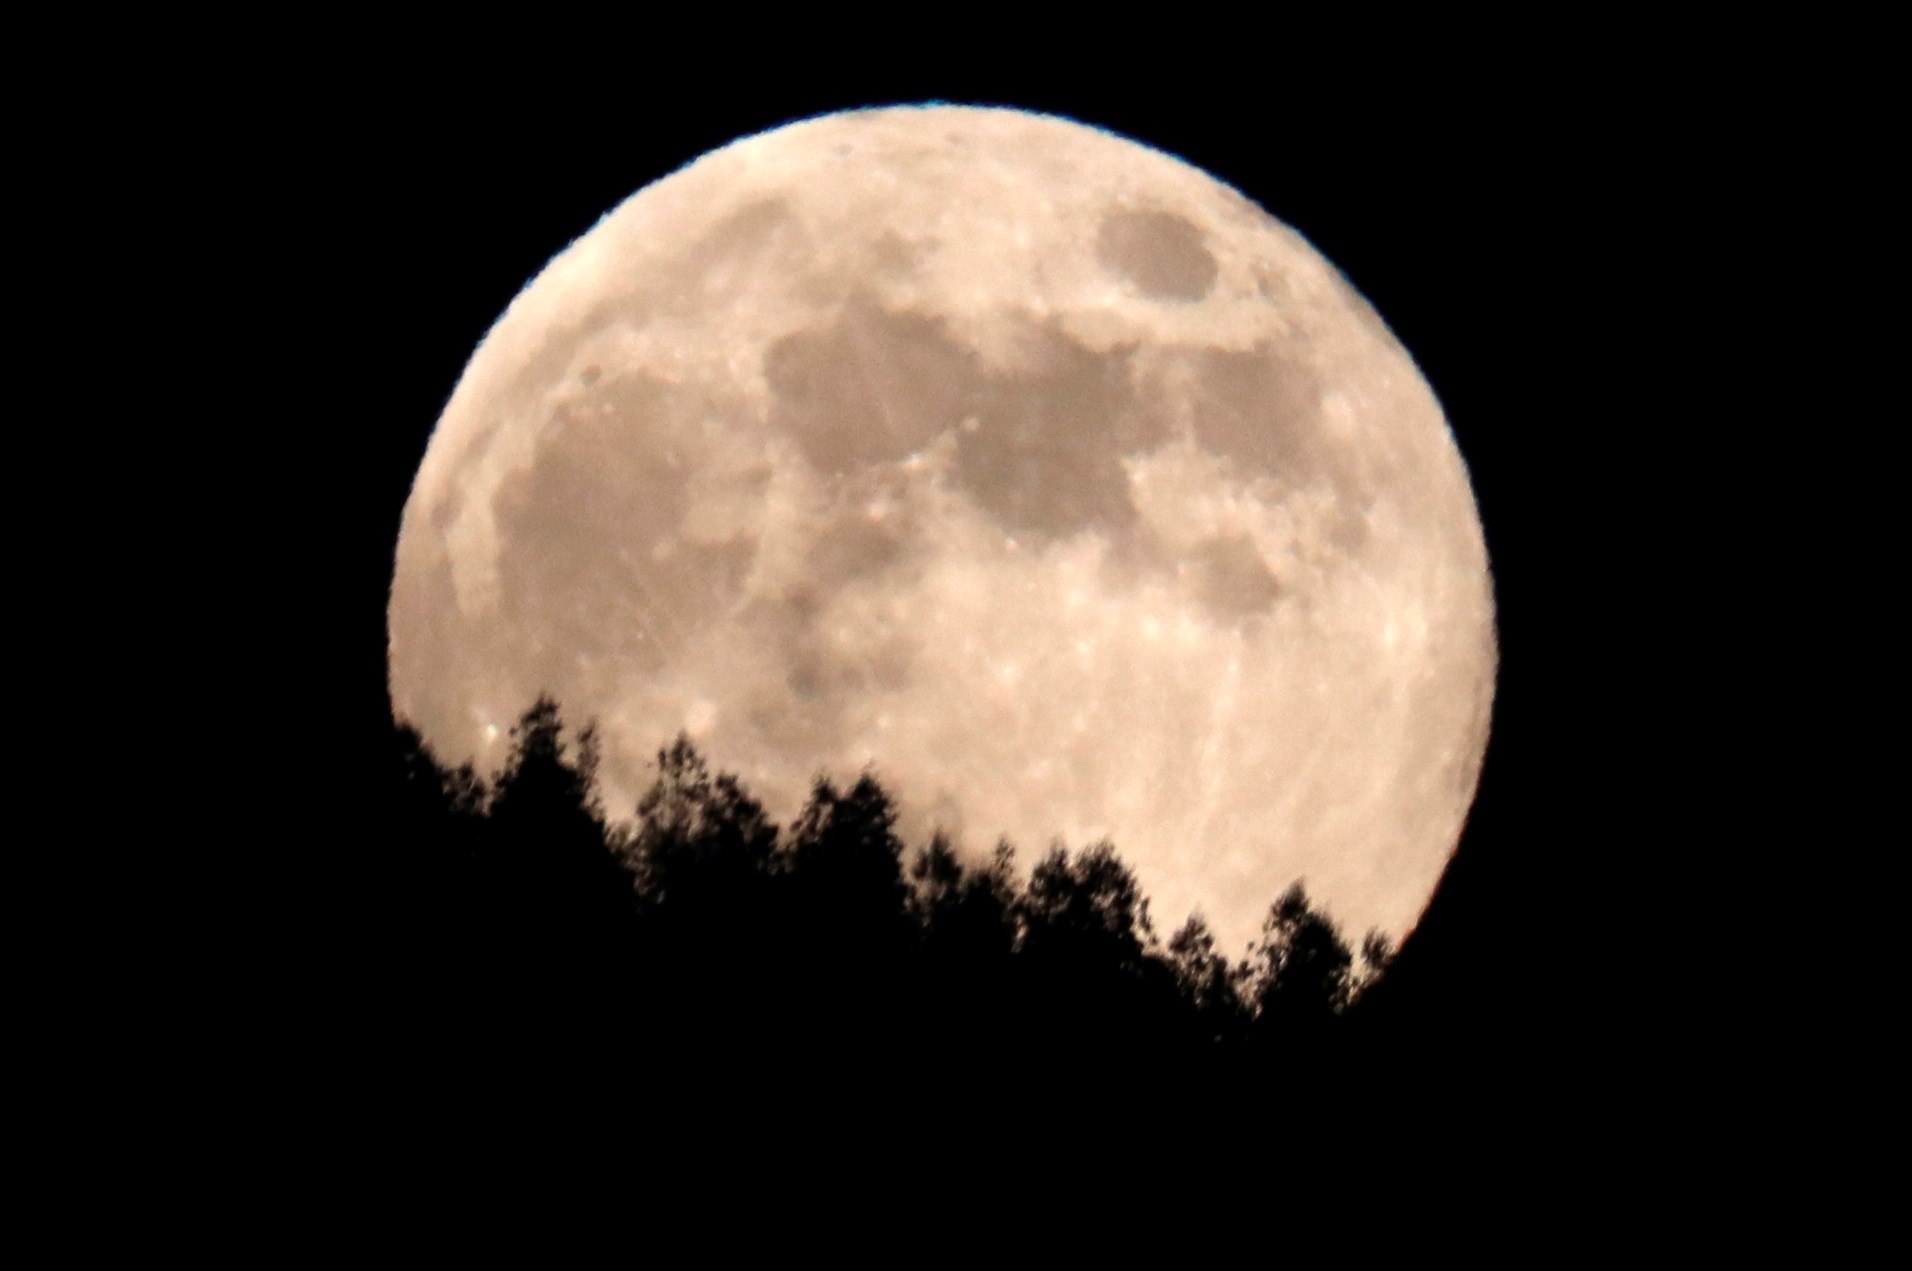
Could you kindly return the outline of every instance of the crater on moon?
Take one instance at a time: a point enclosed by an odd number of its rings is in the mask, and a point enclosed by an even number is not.
[[[1434,396],[1383,324],[1299,237],[1203,173],[1102,131],[1014,111],[938,107],[826,116],[739,142],[638,193],[551,263],[485,338],[441,417],[404,513],[390,609],[392,702],[447,762],[496,766],[512,719],[542,691],[601,729],[606,808],[628,818],[659,746],[683,729],[787,819],[820,769],[847,776],[871,761],[900,800],[906,838],[959,827],[979,853],[1007,834],[1031,859],[1057,837],[1075,846],[1110,835],[1169,929],[1199,908],[1231,951],[1253,939],[1272,900],[1298,878],[1348,931],[1410,929],[1454,848],[1485,748],[1496,653],[1488,565],[1466,473]]]
[[[1201,600],[1221,619],[1238,621],[1265,611],[1275,602],[1281,591],[1280,585],[1252,540],[1240,533],[1205,539],[1195,546],[1184,566]]]
[[[1168,212],[1119,210],[1108,215],[1097,230],[1096,257],[1113,272],[1126,279],[1145,295],[1157,299],[1190,302],[1200,300],[1214,288],[1219,271],[1215,260],[1205,245],[1200,229],[1187,220]]]

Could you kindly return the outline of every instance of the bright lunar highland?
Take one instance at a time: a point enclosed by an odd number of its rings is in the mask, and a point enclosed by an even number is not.
[[[1076,122],[1009,110],[937,107],[861,111],[812,119],[733,143],[635,194],[559,255],[517,297],[474,354],[437,424],[404,513],[389,611],[392,703],[444,760],[496,768],[518,713],[548,691],[572,722],[598,721],[607,812],[630,818],[659,748],[683,731],[787,822],[820,772],[848,781],[868,764],[899,800],[907,843],[941,826],[978,857],[1007,835],[1025,867],[1057,839],[1076,849],[1107,835],[1135,870],[1163,935],[1199,909],[1231,953],[1245,948],[1278,893],[1299,878],[1347,932],[1410,930],[1457,843],[1486,746],[1497,656],[1489,563],[1467,473],[1434,394],[1382,320],[1305,240],[1224,184],[1168,155]]]

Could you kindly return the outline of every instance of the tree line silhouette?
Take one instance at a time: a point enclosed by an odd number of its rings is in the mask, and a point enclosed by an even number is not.
[[[1338,1045],[1392,956],[1388,941],[1373,933],[1353,949],[1297,882],[1274,901],[1249,956],[1231,960],[1199,915],[1162,940],[1134,875],[1107,840],[1072,851],[1055,844],[1021,877],[1008,841],[982,861],[968,860],[940,833],[912,853],[899,838],[893,796],[867,771],[845,786],[819,776],[796,820],[780,828],[734,775],[715,770],[683,735],[658,753],[654,778],[627,826],[607,817],[597,792],[598,741],[591,727],[570,733],[556,703],[544,697],[518,719],[506,762],[492,778],[441,764],[409,726],[394,725],[388,777],[390,843],[381,880],[395,944],[385,951],[404,1025],[418,1031],[449,1029],[472,1045],[498,1049],[584,1041],[648,1045],[647,1055],[683,1066],[773,1053],[782,1066],[844,1054],[934,1056],[954,1072],[1030,1055],[1121,1064],[1317,1055]]]

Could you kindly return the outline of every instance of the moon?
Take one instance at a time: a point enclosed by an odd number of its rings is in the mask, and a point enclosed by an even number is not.
[[[1344,929],[1404,935],[1418,919],[1459,839],[1486,747],[1497,657],[1490,566],[1467,472],[1435,395],[1380,317],[1303,238],[1217,179],[1147,146],[1062,118],[1004,109],[937,106],[863,110],[814,118],[735,142],[639,191],[556,257],[510,305],[472,357],[437,423],[404,511],[389,608],[392,703],[444,760],[496,767],[516,717],[543,691],[600,728],[606,809],[629,818],[659,748],[682,730],[787,821],[820,771],[849,777],[870,764],[894,795],[910,842],[940,827],[979,853],[1005,835],[1025,853],[1112,838],[1166,930],[1199,910],[1227,947],[1245,948],[1279,892],[1299,879]]]

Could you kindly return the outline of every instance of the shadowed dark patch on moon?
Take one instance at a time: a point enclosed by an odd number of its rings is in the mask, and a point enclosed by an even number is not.
[[[910,683],[914,644],[903,632],[880,632],[871,644],[862,638],[853,650],[838,646],[825,630],[814,629],[806,633],[792,650],[786,683],[797,696],[841,711],[847,704],[874,692],[893,692],[902,690]]]
[[[1246,352],[1205,349],[1189,350],[1195,371],[1190,378],[1195,394],[1192,422],[1196,441],[1208,451],[1228,457],[1249,475],[1273,475],[1293,480],[1311,477],[1331,460],[1320,417],[1320,385],[1312,368],[1281,350],[1265,345]]]
[[[902,590],[925,557],[920,549],[921,529],[901,510],[876,520],[865,513],[867,499],[882,492],[889,481],[880,476],[841,483],[837,509],[806,546],[801,571],[777,594],[751,598],[736,616],[748,646],[768,654],[777,680],[758,687],[744,706],[743,717],[766,744],[829,751],[851,737],[853,705],[875,693],[906,692],[912,681],[917,653],[921,646],[920,615],[890,613],[853,604],[847,611],[837,605],[844,596],[879,597]]]
[[[869,264],[876,273],[896,277],[907,277],[919,273],[921,264],[936,250],[933,241],[905,238],[893,231],[885,231],[874,240],[870,247]]]
[[[682,411],[686,405],[659,382],[638,374],[603,380],[586,397],[560,410],[539,443],[533,462],[503,480],[492,504],[500,542],[501,622],[520,651],[512,664],[536,671],[538,688],[560,693],[585,672],[565,650],[592,649],[617,666],[652,671],[737,593],[754,555],[754,544],[743,539],[711,543],[682,540],[677,532],[688,506],[686,460],[670,447],[667,410]]]
[[[1028,324],[1012,372],[990,372],[970,349],[948,335],[941,322],[915,313],[888,311],[859,296],[829,325],[789,335],[772,346],[765,359],[773,428],[793,436],[812,467],[838,478],[904,459],[953,429],[958,483],[1010,531],[1060,538],[1090,527],[1118,529],[1135,519],[1121,456],[1154,446],[1168,435],[1163,419],[1142,409],[1130,376],[1131,349],[1095,352],[1047,325]]]
[[[721,219],[693,243],[672,256],[670,266],[659,271],[650,284],[632,289],[614,289],[594,300],[570,322],[554,322],[511,372],[496,402],[460,444],[450,464],[453,471],[465,471],[476,457],[484,454],[518,411],[528,410],[554,385],[564,382],[580,346],[591,337],[613,326],[642,327],[662,304],[689,303],[700,305],[719,303],[722,296],[779,271],[768,257],[790,247],[799,228],[788,204],[780,199],[765,199],[750,204]],[[593,363],[579,370],[576,381],[586,388],[596,387],[603,370]],[[446,498],[441,514],[447,520],[456,515],[460,497],[455,491]]]
[[[830,524],[818,535],[807,556],[808,576],[818,586],[832,593],[842,585],[876,575],[898,564],[904,559],[907,545],[895,526],[858,516],[850,516]]]
[[[742,709],[742,716],[752,733],[774,752],[794,755],[827,753],[842,742],[846,732],[839,705],[823,697],[805,697],[795,692],[793,686],[787,682],[759,685],[749,695]]]
[[[811,627],[823,606],[822,595],[813,587],[805,584],[781,596],[753,598],[736,617],[748,645],[773,655],[786,687],[796,688],[797,673],[795,651],[806,647]],[[754,724],[761,731],[771,726],[772,704],[785,696],[778,690],[763,701],[764,717]]]
[[[663,297],[680,307],[704,311],[713,299],[744,287],[760,284],[766,273],[777,274],[785,271],[767,267],[766,258],[777,254],[793,239],[801,236],[801,228],[788,202],[778,198],[767,198],[751,203],[722,219],[679,256],[682,272],[677,278],[666,275]]]
[[[1101,354],[1048,327],[1036,327],[1025,341],[1021,368],[982,383],[972,408],[972,420],[958,434],[957,463],[959,482],[1010,530],[1056,538],[1094,527],[1118,532],[1137,518],[1121,456],[1152,447],[1168,436],[1164,419],[1141,408],[1130,375],[1131,350],[1124,348]]]
[[[773,654],[774,680],[763,681],[748,693],[741,712],[749,727],[767,745],[797,753],[830,752],[850,737],[852,705],[875,692],[901,692],[911,683],[918,638],[903,621],[887,629],[859,627],[843,639],[825,597],[839,594],[834,586],[826,593],[807,583],[781,598],[753,600],[739,617],[750,646]]]
[[[540,439],[541,448],[558,449],[575,440],[592,449],[608,452],[621,448],[629,450],[632,439],[662,434],[661,424],[673,408],[674,386],[639,370],[592,380],[590,393],[556,410],[552,417],[552,430]]]
[[[1096,259],[1152,299],[1194,301],[1202,299],[1214,287],[1218,274],[1217,264],[1205,245],[1201,231],[1192,222],[1168,212],[1123,210],[1106,216],[1097,230]]]
[[[1376,471],[1371,448],[1355,447],[1325,428],[1321,411],[1321,384],[1317,371],[1292,352],[1266,343],[1245,353],[1200,348],[1187,351],[1195,366],[1191,381],[1197,386],[1191,423],[1196,441],[1207,450],[1231,458],[1247,476],[1271,475],[1296,488],[1325,483],[1334,493],[1337,511],[1326,533],[1342,549],[1355,549],[1368,539],[1365,510],[1372,505]]]
[[[1226,622],[1235,622],[1268,610],[1280,596],[1281,588],[1253,542],[1244,535],[1207,538],[1195,547],[1184,567],[1198,597],[1216,617]]]
[[[675,542],[666,558],[666,572],[673,576],[671,585],[665,586],[665,594],[686,601],[686,613],[709,615],[712,611],[720,612],[735,600],[754,563],[757,547],[754,537],[741,536],[710,542],[690,540]]]
[[[755,283],[772,270],[766,259],[800,231],[789,204],[779,199],[763,199],[745,206],[714,223],[702,236],[671,256],[670,264],[640,286],[615,289],[593,301],[573,322],[554,324],[513,375],[508,393],[539,392],[562,380],[580,345],[589,337],[614,326],[643,327],[661,306],[711,304],[726,292]],[[592,386],[601,370],[594,366],[584,368],[579,378],[586,387]]]
[[[1329,543],[1345,555],[1357,554],[1368,542],[1372,536],[1372,527],[1370,519],[1371,506],[1358,506],[1351,502],[1343,501],[1337,505],[1337,514],[1327,530]]]
[[[786,680],[793,692],[805,699],[830,699],[840,692],[896,691],[906,687],[918,639],[905,622],[881,619],[873,626],[859,624],[850,643],[839,640],[826,599],[863,586],[891,592],[902,586],[922,554],[911,550],[917,539],[898,518],[872,519],[853,511],[823,527],[806,555],[804,584],[784,598],[782,621],[787,639],[775,646],[791,650]]]
[[[448,486],[443,495],[429,510],[427,518],[433,532],[442,537],[448,532],[462,511],[465,500],[465,490],[454,482]]]
[[[869,465],[898,460],[917,450],[960,419],[967,390],[980,373],[971,354],[944,334],[938,322],[916,314],[885,311],[866,298],[856,297],[828,326],[800,331],[777,341],[765,354],[764,371],[771,393],[772,427],[794,436],[807,459],[821,473],[841,475]]]

